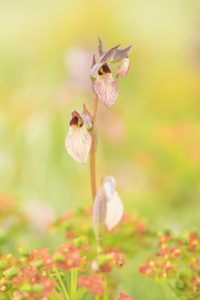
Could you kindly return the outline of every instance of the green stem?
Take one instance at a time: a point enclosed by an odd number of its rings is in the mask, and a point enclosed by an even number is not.
[[[77,296],[77,286],[78,276],[78,272],[75,268],[74,273],[74,283],[75,295],[75,299],[73,300],[76,300]]]
[[[54,268],[55,270],[55,272],[59,282],[64,294],[66,300],[70,300],[69,294],[68,293],[66,289],[62,279],[56,267]]]
[[[77,298],[77,269],[72,269],[70,273],[71,273],[71,280],[70,284],[71,288],[70,287],[71,300],[76,300]]]
[[[103,296],[103,300],[107,300],[108,298],[108,284],[106,279],[105,281],[105,291]]]

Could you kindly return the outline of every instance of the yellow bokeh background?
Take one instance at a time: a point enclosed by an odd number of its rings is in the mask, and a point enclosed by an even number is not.
[[[71,111],[75,109],[81,110],[83,102],[92,110],[93,95],[88,88],[90,59],[97,46],[97,40],[100,36],[106,48],[112,47],[120,43],[123,47],[132,43],[133,49],[130,55],[130,70],[127,78],[119,80],[120,95],[114,106],[108,110],[99,104],[98,127],[97,175],[99,185],[102,177],[112,175],[116,178],[118,191],[124,203],[125,210],[132,212],[159,229],[170,227],[176,231],[196,228],[200,227],[200,29],[200,1],[172,0],[167,1],[157,0],[147,1],[141,0],[107,1],[77,0],[73,1],[63,0],[0,0],[0,192],[13,196],[22,208],[31,210],[33,204],[44,204],[52,210],[56,217],[68,210],[91,205],[89,164],[81,165],[74,161],[65,151],[64,142],[68,127]],[[138,275],[137,269],[139,265],[138,258],[133,258],[134,267],[126,268],[124,274],[126,288],[138,299],[161,300],[158,290],[152,288],[148,280]]]

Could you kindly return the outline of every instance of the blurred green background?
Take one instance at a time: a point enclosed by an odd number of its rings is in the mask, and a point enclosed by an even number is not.
[[[0,0],[0,191],[13,195],[27,211],[37,203],[45,205],[58,215],[71,208],[86,207],[91,203],[89,172],[89,165],[79,165],[65,152],[64,143],[71,111],[75,109],[81,109],[83,102],[92,107],[92,95],[89,89],[89,68],[93,52],[96,48],[98,35],[102,39],[106,49],[120,43],[122,47],[131,44],[135,47],[130,56],[131,65],[128,77],[119,81],[120,95],[116,103],[111,109],[107,110],[101,105],[98,119],[99,139],[97,156],[98,180],[103,176],[114,175],[117,180],[119,193],[124,201],[126,210],[132,211],[160,228],[169,226],[177,230],[196,228],[200,227],[200,31],[200,1],[173,0],[165,1],[160,0],[146,1],[142,0],[108,1],[26,0]],[[136,287],[134,291],[135,295],[140,295],[140,288]]]

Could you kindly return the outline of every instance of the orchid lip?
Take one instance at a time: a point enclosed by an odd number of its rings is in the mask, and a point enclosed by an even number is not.
[[[69,125],[71,126],[75,126],[82,127],[84,123],[84,122],[81,116],[77,111],[73,111],[72,114],[72,119],[70,121]]]
[[[70,126],[77,125],[78,125],[78,118],[79,117],[75,116],[70,120]]]

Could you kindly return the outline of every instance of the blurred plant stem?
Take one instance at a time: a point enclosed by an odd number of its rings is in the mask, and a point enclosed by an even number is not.
[[[76,300],[77,298],[77,281],[78,273],[77,269],[72,269],[70,272],[70,290],[71,300]]]
[[[98,104],[98,99],[97,94],[94,99],[93,116],[93,127],[91,132],[92,142],[90,152],[90,171],[91,185],[92,197],[93,201],[94,201],[96,194],[96,147],[97,139],[96,124],[96,120]]]
[[[68,293],[64,283],[60,274],[56,267],[56,266],[54,267],[55,273],[56,275],[60,286],[62,291],[64,295],[65,300],[70,300],[70,297]]]

